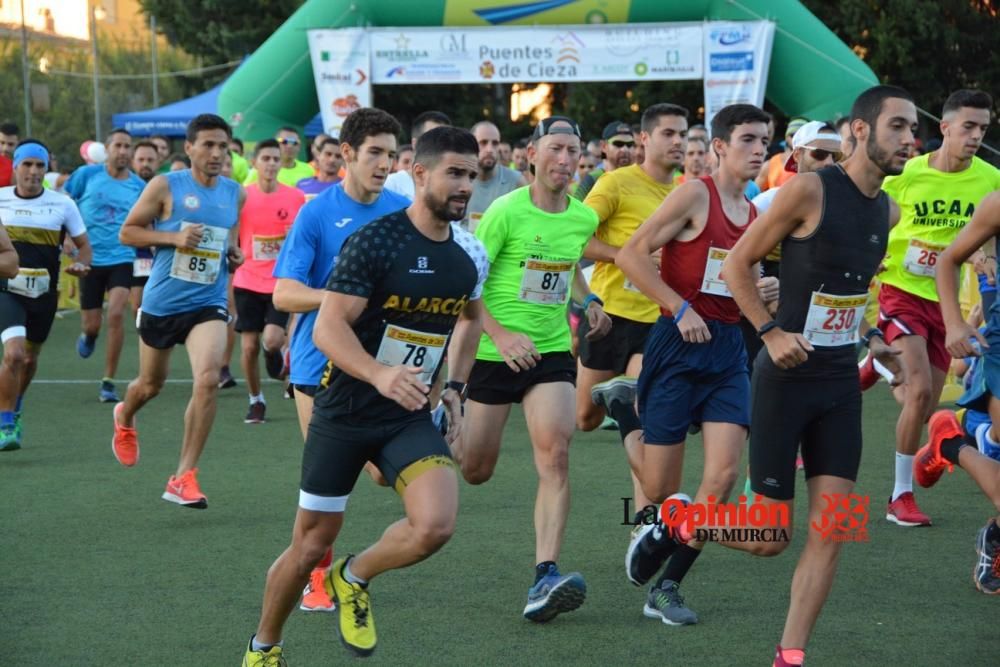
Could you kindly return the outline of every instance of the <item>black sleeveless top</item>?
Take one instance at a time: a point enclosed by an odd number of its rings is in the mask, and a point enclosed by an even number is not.
[[[782,244],[779,306],[776,318],[778,324],[785,331],[803,333],[814,292],[840,296],[866,295],[870,283],[886,251],[889,228],[889,198],[883,191],[873,199],[864,195],[840,166],[834,165],[817,172],[822,184],[823,199],[821,219],[818,226],[808,238],[785,237]],[[770,373],[797,378],[820,377],[857,377],[857,356],[855,344],[849,342],[835,347],[816,347],[805,363],[786,372],[773,365],[765,347],[761,352],[760,368]]]

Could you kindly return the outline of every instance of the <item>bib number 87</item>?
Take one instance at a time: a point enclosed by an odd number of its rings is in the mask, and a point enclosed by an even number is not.
[[[422,367],[424,363],[427,351],[426,347],[407,343],[405,346],[407,351],[403,361],[404,366],[411,364],[418,367]]]
[[[190,271],[195,272],[205,272],[207,268],[207,262],[205,258],[191,257],[188,267]]]
[[[542,290],[556,290],[558,286],[560,274],[553,272],[545,272],[542,277],[541,286]]]
[[[840,331],[849,330],[855,325],[856,313],[855,309],[837,309],[831,308],[827,310],[827,318],[822,325],[824,330]]]

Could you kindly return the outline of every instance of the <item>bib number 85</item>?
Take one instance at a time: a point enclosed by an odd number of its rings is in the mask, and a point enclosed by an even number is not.
[[[855,309],[837,309],[831,308],[827,310],[827,318],[823,324],[823,330],[840,331],[849,330],[855,325],[856,313]]]
[[[205,258],[191,257],[189,261],[188,269],[193,272],[205,272],[207,268],[207,262]]]

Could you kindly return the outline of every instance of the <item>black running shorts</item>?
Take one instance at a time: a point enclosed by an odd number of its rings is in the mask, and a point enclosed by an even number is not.
[[[629,360],[635,355],[643,354],[648,336],[654,324],[639,322],[609,314],[612,324],[610,332],[600,340],[588,341],[585,336],[589,331],[589,323],[585,315],[581,316],[577,334],[579,338],[578,347],[579,358],[583,367],[594,370],[611,371],[617,374],[625,373]]]
[[[228,323],[229,319],[228,311],[223,307],[210,306],[193,311],[165,316],[154,316],[140,310],[137,320],[137,324],[142,341],[147,345],[157,349],[169,349],[176,345],[185,343],[186,339],[193,328],[199,324],[210,321],[219,320]]]
[[[494,405],[503,405],[522,402],[525,393],[533,386],[544,383],[565,382],[575,385],[576,375],[576,364],[571,354],[567,352],[542,353],[542,358],[532,369],[515,372],[503,362],[477,360],[474,364],[468,382],[468,398],[477,402]]]
[[[290,315],[288,313],[277,310],[273,303],[272,294],[261,293],[241,288],[234,287],[233,291],[237,315],[235,331],[240,332],[263,332],[266,325],[273,324],[282,328],[286,328]]]
[[[114,288],[130,289],[133,283],[133,262],[104,266],[93,266],[87,274],[79,279],[80,289],[80,310],[90,310],[102,308],[105,294]]]
[[[39,344],[44,343],[47,339],[52,327],[58,304],[58,292],[48,292],[36,298],[30,298],[4,291],[0,291],[0,334],[4,334],[4,338],[11,337],[16,331],[15,327],[24,327],[25,332],[24,336],[28,342]]]

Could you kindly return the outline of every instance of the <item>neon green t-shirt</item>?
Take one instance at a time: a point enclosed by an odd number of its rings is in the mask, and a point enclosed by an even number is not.
[[[934,277],[938,255],[953,241],[972,216],[975,208],[986,195],[1000,188],[1000,171],[981,159],[974,157],[969,167],[960,172],[943,172],[929,166],[929,154],[908,160],[902,174],[884,179],[883,189],[899,204],[901,211],[901,219],[890,232],[885,264],[888,269],[879,276],[882,282],[927,300],[938,301]]]
[[[483,303],[495,319],[507,330],[528,335],[540,353],[567,352],[572,348],[566,305],[570,296],[575,267],[598,224],[597,214],[579,201],[568,197],[568,207],[564,212],[556,214],[545,212],[531,202],[530,187],[522,187],[495,200],[484,213],[475,234],[485,246],[490,264],[490,272],[483,288]],[[476,359],[491,361],[504,361],[492,340],[483,334]]]
[[[233,180],[239,183],[243,183],[247,179],[250,169],[248,161],[243,156],[231,151],[231,157],[233,165],[232,176]]]
[[[308,163],[297,160],[292,168],[281,168],[278,173],[277,180],[280,183],[294,188],[300,180],[313,177],[317,174],[315,171]],[[243,184],[248,185],[256,182],[258,178],[256,169],[252,169]]]

